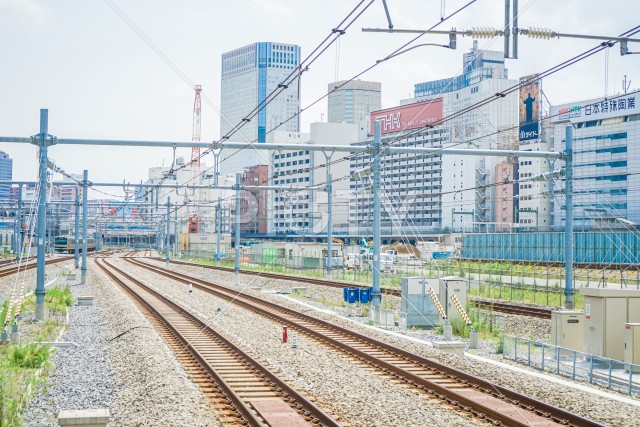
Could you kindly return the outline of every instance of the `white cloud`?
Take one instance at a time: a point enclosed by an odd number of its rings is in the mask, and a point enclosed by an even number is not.
[[[280,18],[290,17],[293,15],[293,11],[290,7],[285,1],[281,0],[252,0],[250,6],[252,8],[263,11],[270,15],[276,16]]]
[[[27,20],[37,24],[41,24],[46,21],[51,17],[51,12],[45,7],[36,1],[34,0],[0,0],[0,11],[12,13],[19,16],[27,18]]]

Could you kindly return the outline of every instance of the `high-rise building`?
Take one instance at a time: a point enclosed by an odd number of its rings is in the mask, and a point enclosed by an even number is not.
[[[381,109],[381,83],[366,81],[354,80],[349,82],[343,81],[328,84],[328,122],[337,123],[358,123],[364,119],[367,121],[371,112]]]
[[[553,193],[553,181],[534,179],[536,177],[549,172],[551,165],[549,159],[529,158],[519,158],[518,177],[520,181],[518,185],[518,201],[517,214],[518,230],[523,231],[548,231],[552,229]],[[553,139],[553,125],[548,118],[541,121],[541,137],[533,142],[521,145],[520,151],[550,151]]]
[[[605,229],[635,227],[640,221],[640,199],[637,195],[640,184],[640,148],[637,143],[640,137],[640,90],[629,93],[554,106],[550,110],[551,121],[553,125],[553,151],[564,151],[566,147],[566,126],[573,126],[573,179],[574,229]],[[566,205],[564,195],[555,193],[553,222],[556,229],[564,229],[566,217],[565,213]],[[555,182],[555,188],[563,189],[565,184],[563,176]],[[556,160],[554,170],[564,169],[564,161]]]
[[[298,132],[300,125],[298,112],[300,107],[300,78],[289,78],[300,64],[300,47],[296,45],[268,42],[258,42],[222,54],[220,121],[221,138],[239,142],[265,142],[267,133],[276,128],[281,131]],[[222,153],[220,159],[225,159],[221,164],[220,170],[223,175],[240,171],[245,167],[257,164],[264,164],[265,156],[258,156],[255,151],[245,150],[242,154],[230,156],[232,152]],[[239,124],[244,125],[236,132],[229,134]]]
[[[518,163],[504,161],[496,164],[495,175],[496,188],[495,191],[495,228],[497,232],[512,232],[515,223],[518,211],[518,187],[516,183],[518,179]]]
[[[332,202],[333,233],[338,236],[348,234],[349,210],[349,181],[341,178],[349,175],[349,163],[343,160],[350,155],[344,152],[335,152],[329,157],[320,152],[304,149],[310,145],[350,145],[358,140],[358,130],[356,125],[344,123],[311,123],[310,134],[299,135],[276,132],[273,137],[274,142],[300,142],[299,151],[271,151],[271,168],[270,174],[274,185],[285,187],[283,191],[271,191],[270,216],[270,232],[277,234],[295,234],[307,236],[322,236],[327,230],[328,220],[328,201],[326,191],[287,191],[286,186],[296,187],[325,186],[328,172],[333,175],[332,190],[333,197]],[[330,159],[331,163],[329,172],[324,166]]]
[[[457,77],[415,84],[415,97],[401,102],[401,106],[373,112],[371,116],[370,135],[375,121],[380,121],[382,129],[382,144],[391,143],[398,146],[433,148],[441,147],[495,149],[513,149],[517,140],[518,96],[513,92],[458,116],[453,116],[458,112],[492,97],[518,83],[516,80],[508,79],[502,52],[480,51],[474,42],[474,48],[463,57],[464,73]],[[506,159],[479,155],[436,155],[388,154],[382,156],[382,231],[385,238],[413,240],[428,234],[451,231],[494,229],[496,220],[495,183],[496,165]],[[352,198],[350,205],[350,234],[367,236],[372,234],[372,196],[368,176],[351,182]],[[372,158],[366,154],[351,158],[351,174],[369,167]],[[448,117],[453,117],[440,125],[426,126]],[[371,144],[371,138],[359,142],[360,146]]]
[[[254,234],[258,233],[264,235],[267,231],[267,201],[268,197],[267,190],[262,190],[252,189],[241,192],[241,204],[240,208],[242,217],[240,229],[243,234],[249,233]],[[249,186],[265,186],[268,182],[268,165],[255,165],[246,168],[241,177],[241,184]]]
[[[13,161],[6,152],[0,151],[0,180],[11,181],[12,179],[12,171]],[[11,185],[0,185],[0,199],[11,199]]]

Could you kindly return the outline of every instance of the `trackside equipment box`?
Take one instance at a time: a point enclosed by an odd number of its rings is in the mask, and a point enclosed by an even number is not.
[[[584,351],[585,321],[584,312],[575,310],[557,310],[551,312],[551,344],[554,345],[582,352]]]
[[[467,298],[467,282],[464,278],[453,276],[439,278],[439,299],[442,306],[445,310],[447,317],[450,321],[453,319],[463,319],[453,303],[452,295],[455,295],[459,301],[462,307],[466,310]]]
[[[640,323],[628,323],[625,325],[624,358],[624,362],[640,365]],[[634,368],[633,372],[638,374],[640,368]],[[630,367],[626,367],[627,372]]]
[[[429,279],[422,277],[403,277],[401,285],[401,305],[400,309],[402,318],[406,318],[406,327],[415,327],[432,328],[440,324],[440,316],[432,299],[427,292],[431,286],[437,294],[438,290],[437,283],[437,279]]]
[[[585,352],[617,360],[624,360],[624,344],[625,324],[630,323],[640,323],[640,290],[596,288],[580,288],[580,293],[584,296],[585,318],[586,323],[585,330]]]

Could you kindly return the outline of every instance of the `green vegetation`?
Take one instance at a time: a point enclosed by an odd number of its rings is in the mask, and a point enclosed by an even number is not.
[[[469,291],[469,296],[477,296],[486,298],[516,301],[552,306],[563,306],[565,298],[563,289],[556,285],[548,287],[539,287],[522,283],[504,284],[499,282],[495,283],[481,284],[476,287],[472,287]],[[583,308],[584,298],[581,294],[574,294],[574,305],[577,310]]]
[[[21,328],[23,333],[22,343],[17,345],[11,344],[0,345],[0,427],[16,427],[21,425],[21,413],[37,384],[40,372],[46,374],[50,364],[50,346],[40,344],[41,341],[51,341],[55,339],[63,325],[61,321],[53,317],[36,324],[31,324],[29,328]],[[73,297],[68,289],[62,287],[48,288],[45,300],[45,306],[50,313],[65,314],[67,309],[73,302]],[[22,312],[35,307],[35,296],[31,295],[22,304]],[[3,301],[0,317],[6,316],[8,301]]]
[[[60,286],[58,287],[51,287],[46,290],[45,303],[46,310],[51,313],[65,315],[67,311],[67,307],[73,305],[73,297],[69,288]],[[35,309],[35,295],[31,295],[23,301],[21,311],[23,312]]]
[[[45,367],[49,362],[49,346],[32,342],[27,344],[12,346],[8,352],[7,356],[10,368],[15,368],[37,369]]]

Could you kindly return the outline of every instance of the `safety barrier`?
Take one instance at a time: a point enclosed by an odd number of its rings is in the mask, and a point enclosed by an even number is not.
[[[549,372],[568,377],[581,380],[631,394],[640,394],[640,365],[633,364],[590,354],[529,339],[508,335],[503,335],[503,357],[518,362],[525,363],[542,371]]]

